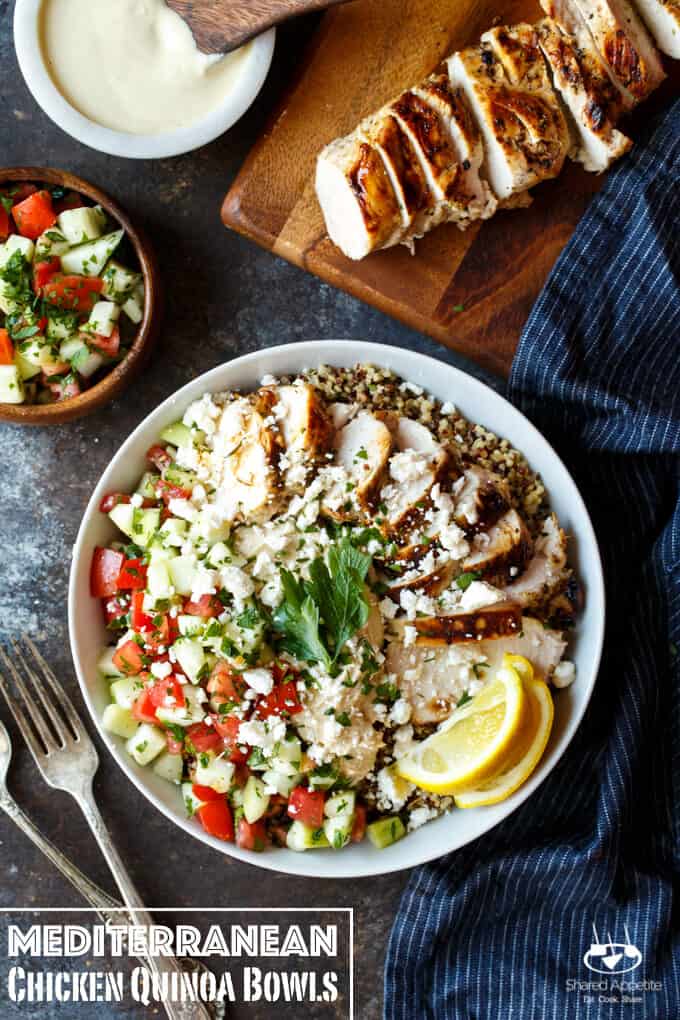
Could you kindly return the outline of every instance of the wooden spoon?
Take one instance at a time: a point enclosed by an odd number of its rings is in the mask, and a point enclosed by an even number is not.
[[[168,6],[179,14],[191,28],[199,50],[208,53],[220,53],[232,50],[269,28],[299,14],[321,10],[349,0],[166,0]]]

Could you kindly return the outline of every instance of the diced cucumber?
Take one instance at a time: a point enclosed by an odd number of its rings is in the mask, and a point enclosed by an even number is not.
[[[163,779],[174,784],[178,785],[182,782],[183,768],[183,759],[181,754],[170,754],[167,750],[158,757],[153,766],[153,772]]]
[[[353,815],[339,815],[324,819],[323,829],[330,846],[336,849],[341,849],[349,843],[353,824]]]
[[[245,817],[248,823],[252,824],[261,818],[265,813],[268,807],[270,798],[265,792],[265,785],[262,780],[252,774],[248,779],[244,789],[243,800],[243,809]]]
[[[46,260],[52,257],[58,257],[68,251],[70,246],[63,233],[55,226],[42,233],[36,242],[35,253],[35,261]]]
[[[287,798],[295,786],[299,785],[302,779],[302,773],[288,776],[273,770],[267,770],[262,773],[262,780],[268,790],[274,789],[279,795]]]
[[[324,812],[327,818],[331,818],[346,815],[353,816],[355,810],[356,796],[353,791],[346,790],[338,792],[327,799],[324,806]]]
[[[135,507],[133,512],[132,531],[131,537],[136,544],[146,546],[150,543],[159,527],[160,521],[160,510],[157,508],[139,508]]]
[[[172,549],[163,545],[158,535],[156,534],[147,548],[149,563],[162,563],[167,566],[172,559],[176,557],[177,553]]]
[[[134,290],[122,307],[123,311],[134,324],[138,324],[142,321],[144,314],[145,292],[143,283],[140,283]]]
[[[157,757],[166,747],[166,741],[164,732],[153,724],[141,723],[134,735],[127,741],[126,748],[128,752],[140,766],[146,766]]]
[[[310,787],[315,790],[327,790],[331,788],[338,779],[339,772],[337,768],[329,763],[318,767],[312,772],[308,776]]]
[[[140,274],[129,269],[112,258],[106,266],[102,275],[103,283],[102,293],[105,297],[119,305],[123,306],[135,288],[141,282],[142,278]]]
[[[104,357],[98,352],[90,349],[86,344],[82,343],[78,349],[74,351],[69,360],[74,370],[85,379],[89,378],[93,375],[101,368],[104,363]],[[60,356],[63,356],[62,351],[64,344],[60,350]],[[65,341],[67,345],[71,341]]]
[[[31,379],[42,372],[39,365],[36,365],[27,360],[17,351],[15,353],[15,363],[23,380],[26,381]]]
[[[232,554],[229,548],[224,541],[220,541],[211,547],[205,559],[211,567],[216,567],[230,562],[232,558]]]
[[[125,739],[128,740],[134,737],[137,732],[140,725],[129,710],[121,707],[116,704],[108,704],[105,709],[102,716],[102,725],[106,731]]]
[[[151,562],[148,567],[147,576],[147,588],[149,593],[156,601],[169,599],[175,593],[171,583],[170,574],[167,565],[163,562]]]
[[[118,706],[125,709],[131,709],[141,692],[143,685],[139,679],[131,677],[122,677],[112,683],[110,689],[111,695]]]
[[[71,249],[61,257],[63,271],[67,274],[85,275],[91,277],[99,276],[105,265],[124,236],[124,231],[120,230],[103,236],[87,243]]]
[[[206,802],[199,799],[195,794],[193,790],[193,784],[190,782],[184,782],[180,785],[184,803],[188,814],[191,817],[199,808],[203,806]]]
[[[46,334],[49,339],[56,341],[70,339],[78,330],[78,323],[77,316],[73,315],[60,315],[55,317],[49,316],[46,330]]]
[[[97,668],[100,673],[106,678],[119,677],[123,675],[119,669],[114,665],[113,658],[116,652],[115,646],[109,646],[103,651],[98,661]]]
[[[178,421],[166,427],[161,431],[160,435],[161,441],[171,444],[176,447],[179,447],[192,444],[192,429],[180,421]]]
[[[4,365],[0,365],[0,403],[20,404],[24,402],[25,398],[24,382],[19,368],[16,364]]]
[[[145,472],[138,485],[136,490],[143,498],[152,499],[156,498],[155,488],[160,476],[152,472]]]
[[[389,816],[376,820],[367,826],[367,832],[369,839],[374,846],[379,849],[385,848],[402,838],[406,835],[406,830],[401,820],[398,816]]]
[[[55,352],[51,344],[46,341],[44,337],[40,336],[36,336],[18,343],[17,348],[17,352],[28,363],[36,366],[41,370],[45,368],[56,367],[59,363],[59,357]]]
[[[66,210],[59,215],[57,221],[57,226],[71,247],[81,245],[99,238],[103,231],[105,224],[102,220],[101,212],[91,207],[84,206],[78,208]]]
[[[201,721],[205,718],[206,713],[203,705],[207,697],[203,689],[186,683],[182,688],[185,699],[185,705],[181,707],[165,708],[161,706],[155,711],[159,721],[167,725],[177,725],[185,727]]]
[[[65,361],[70,361],[73,357],[78,355],[83,349],[88,353],[88,348],[84,341],[78,335],[65,340],[61,344],[59,348],[59,357]]]
[[[180,635],[189,637],[197,635],[201,633],[204,627],[204,622],[201,617],[185,614],[177,616],[177,622]]]
[[[200,642],[194,639],[187,637],[177,639],[173,646],[173,651],[182,670],[188,678],[195,682],[205,662],[205,654],[202,646]]]
[[[289,777],[293,776],[300,772],[302,753],[301,742],[296,738],[280,741],[275,748],[275,752],[271,759],[271,768],[275,771]]]
[[[195,473],[179,468],[173,464],[164,470],[163,477],[169,484],[175,486],[191,491],[198,482],[198,479]]]
[[[88,320],[83,329],[88,332],[92,332],[105,337],[110,337],[115,327],[120,315],[120,307],[114,303],[109,301],[99,301],[93,307]]]
[[[160,532],[161,540],[165,546],[178,547],[183,544],[187,532],[188,522],[179,518],[169,518],[161,524]]]
[[[229,798],[231,805],[235,808],[243,809],[244,789],[235,785],[230,789]]]
[[[130,504],[120,503],[113,507],[109,513],[109,517],[118,528],[128,537],[132,537],[132,533],[134,517],[134,507]]]
[[[303,851],[316,848],[326,848],[330,846],[327,838],[324,832],[323,828],[313,829],[303,823],[295,820],[288,831],[286,842],[289,849],[296,851]]]
[[[192,592],[197,573],[197,567],[195,557],[191,556],[180,556],[172,560],[170,567],[170,572],[173,585],[177,594],[188,596]]]
[[[18,234],[12,234],[7,240],[4,245],[0,245],[0,267],[3,267],[9,260],[16,251],[20,252],[26,262],[32,263],[35,251],[35,246],[33,241]]]
[[[230,531],[230,523],[217,517],[212,509],[206,508],[198,512],[192,524],[190,532],[190,537],[202,540],[211,544],[222,542],[229,537]]]
[[[228,793],[233,781],[235,765],[224,758],[215,756],[213,752],[202,752],[197,756],[194,777],[194,784],[207,786],[219,793]]]

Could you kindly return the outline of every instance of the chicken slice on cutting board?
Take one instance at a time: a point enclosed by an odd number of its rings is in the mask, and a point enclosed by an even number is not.
[[[324,214],[327,230],[332,241],[351,259],[359,260],[371,252],[398,243],[403,233],[402,212],[379,151],[354,135],[332,141],[318,156],[316,171],[316,192]]]
[[[522,518],[515,509],[509,509],[488,531],[477,533],[472,541],[470,553],[463,562],[463,570],[480,574],[486,579],[496,580],[502,583],[507,583],[513,575],[523,569],[531,555],[532,545],[528,530]]]
[[[660,50],[675,59],[680,59],[680,0],[636,0],[636,6]]]
[[[558,176],[570,146],[568,128],[558,100],[549,82],[546,68],[533,26],[521,24],[508,28],[497,28],[485,33],[479,47],[470,47],[453,55],[448,61],[449,77],[454,87],[462,87],[480,124],[486,150],[484,173],[497,196],[503,200],[546,179]]]
[[[522,616],[520,634],[492,640],[483,640],[475,644],[432,647],[408,646],[396,641],[389,643],[386,649],[385,671],[389,674],[393,674],[403,696],[412,706],[411,720],[416,726],[441,722],[451,714],[460,695],[461,686],[491,678],[501,663],[505,653],[522,655],[531,661],[537,674],[548,679],[566,651],[566,644],[560,631],[545,628],[541,622],[529,616]]]
[[[645,99],[666,77],[660,58],[645,27],[628,0],[573,0],[587,25],[598,51],[613,75],[619,81],[631,98],[629,107]]]
[[[631,148],[632,141],[614,127],[621,105],[620,95],[593,50],[582,50],[574,37],[563,33],[554,19],[546,18],[536,24],[540,46],[552,72],[554,83],[573,119],[573,124],[579,140],[569,155],[591,172],[601,172]]]
[[[336,433],[334,444],[335,448],[335,460],[346,472],[355,487],[353,493],[360,508],[365,511],[371,511],[377,500],[393,447],[392,434],[387,426],[369,411],[361,410]]]

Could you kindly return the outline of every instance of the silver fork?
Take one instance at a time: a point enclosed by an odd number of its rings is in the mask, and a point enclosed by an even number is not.
[[[0,648],[0,662],[23,700],[24,708],[10,689],[6,676],[0,670],[0,689],[44,779],[52,787],[72,795],[81,809],[95,837],[117,883],[125,904],[139,925],[145,926],[154,924],[111,839],[93,796],[92,782],[99,763],[96,750],[72,703],[38,650],[30,639],[24,635],[22,639],[25,652],[17,642],[11,647],[14,656],[31,685],[32,696],[21,674],[4,649]],[[163,1001],[169,1020],[209,1020],[209,1014],[201,1003]],[[156,977],[175,974],[180,988],[182,970],[174,956],[149,956],[145,961]],[[27,659],[31,659],[35,666],[29,666]]]

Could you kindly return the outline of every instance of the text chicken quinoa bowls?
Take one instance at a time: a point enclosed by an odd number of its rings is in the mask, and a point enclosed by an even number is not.
[[[397,870],[453,850],[486,831],[522,801],[556,764],[585,710],[599,663],[604,617],[602,575],[592,528],[575,486],[550,447],[519,413],[485,386],[440,362],[397,349],[355,342],[327,341],[283,347],[238,359],[197,379],[151,414],[122,447],[93,494],[76,545],[70,592],[70,627],[76,667],[90,710],[119,763],[148,798],[181,826],[223,851],[276,870],[338,877]]]

